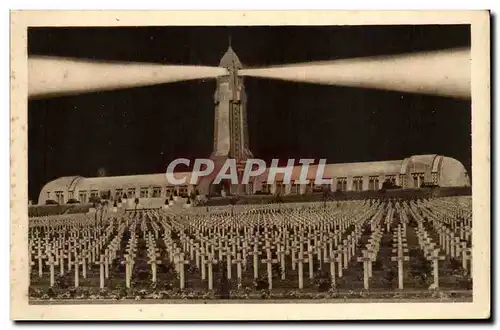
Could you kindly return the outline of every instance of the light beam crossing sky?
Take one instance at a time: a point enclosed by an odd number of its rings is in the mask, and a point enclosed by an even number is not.
[[[301,63],[267,68],[241,69],[238,74],[244,76],[317,84],[367,88],[453,97],[466,99],[470,98],[471,70],[469,49],[455,49],[442,51],[367,58],[358,58],[321,62]],[[41,98],[69,94],[75,94],[177,82],[189,80],[210,79],[227,74],[227,69],[219,67],[183,65],[169,65],[145,63],[123,63],[103,62],[52,57],[29,57],[28,62],[28,93],[30,98]]]
[[[461,98],[470,98],[471,69],[470,60],[470,51],[466,49],[421,53],[406,55],[348,59],[327,62],[307,63],[268,68],[239,70],[239,75],[318,84],[370,88],[385,90],[446,96]]]

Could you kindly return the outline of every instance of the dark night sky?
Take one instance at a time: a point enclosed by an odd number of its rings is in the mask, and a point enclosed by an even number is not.
[[[268,160],[272,158],[327,158],[329,162],[345,162],[399,159],[415,154],[437,153],[456,158],[471,172],[471,126],[470,101],[424,95],[245,78],[245,84],[248,96],[248,112],[250,147],[255,157]],[[215,81],[191,81],[146,87],[30,101],[28,109],[29,198],[36,200],[43,184],[57,177],[71,175],[96,176],[99,168],[105,168],[108,175],[117,175],[164,172],[168,163],[176,157],[209,157],[212,147]],[[28,36],[28,51],[30,55],[48,55],[107,60],[155,62],[170,64],[217,65],[227,48],[230,35],[233,48],[246,67],[253,67],[376,55],[394,54],[470,46],[470,26],[436,26],[299,27],[154,27],[120,28],[30,28]]]

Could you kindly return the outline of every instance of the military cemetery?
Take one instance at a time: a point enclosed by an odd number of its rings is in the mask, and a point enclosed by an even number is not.
[[[406,297],[415,299],[436,297],[461,298],[472,296],[472,231],[471,198],[465,196],[409,200],[362,200],[237,206],[205,207],[175,210],[175,205],[165,209],[135,211],[118,208],[117,212],[108,211],[103,218],[98,214],[61,215],[31,218],[29,232],[30,295],[37,299],[221,299],[298,299],[302,298],[327,299]]]

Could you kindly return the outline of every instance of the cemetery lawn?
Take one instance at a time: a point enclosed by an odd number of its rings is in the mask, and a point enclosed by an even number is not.
[[[441,199],[389,201],[376,200],[336,202],[305,205],[264,206],[256,210],[241,209],[237,214],[228,213],[226,209],[208,213],[202,210],[178,214],[160,210],[118,213],[98,223],[89,215],[31,219],[29,232],[30,302],[36,304],[137,303],[281,303],[418,302],[471,302],[473,298],[472,265],[472,199],[466,196]]]

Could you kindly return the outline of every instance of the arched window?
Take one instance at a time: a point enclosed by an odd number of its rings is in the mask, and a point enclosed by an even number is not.
[[[338,178],[337,179],[337,185],[336,190],[339,191],[346,191],[347,189],[347,178],[345,177],[340,177]]]
[[[152,196],[154,198],[162,197],[161,196],[161,187],[153,187]]]
[[[132,199],[135,198],[136,194],[135,190],[137,189],[133,188],[129,188],[127,191],[127,197],[128,199]]]
[[[359,176],[355,177],[353,177],[353,191],[362,191],[363,179],[363,177]]]
[[[60,204],[63,204],[64,202],[64,195],[63,191],[56,191],[55,193],[56,197],[56,201]]]
[[[369,190],[378,190],[379,188],[379,177],[377,176],[371,176],[369,179]]]
[[[147,187],[141,187],[140,192],[140,198],[148,198],[149,196],[149,188]]]
[[[87,191],[83,190],[84,191],[79,191],[79,200],[83,205],[83,203],[87,203]]]
[[[117,200],[122,197],[123,193],[123,189],[115,189],[115,200]]]

